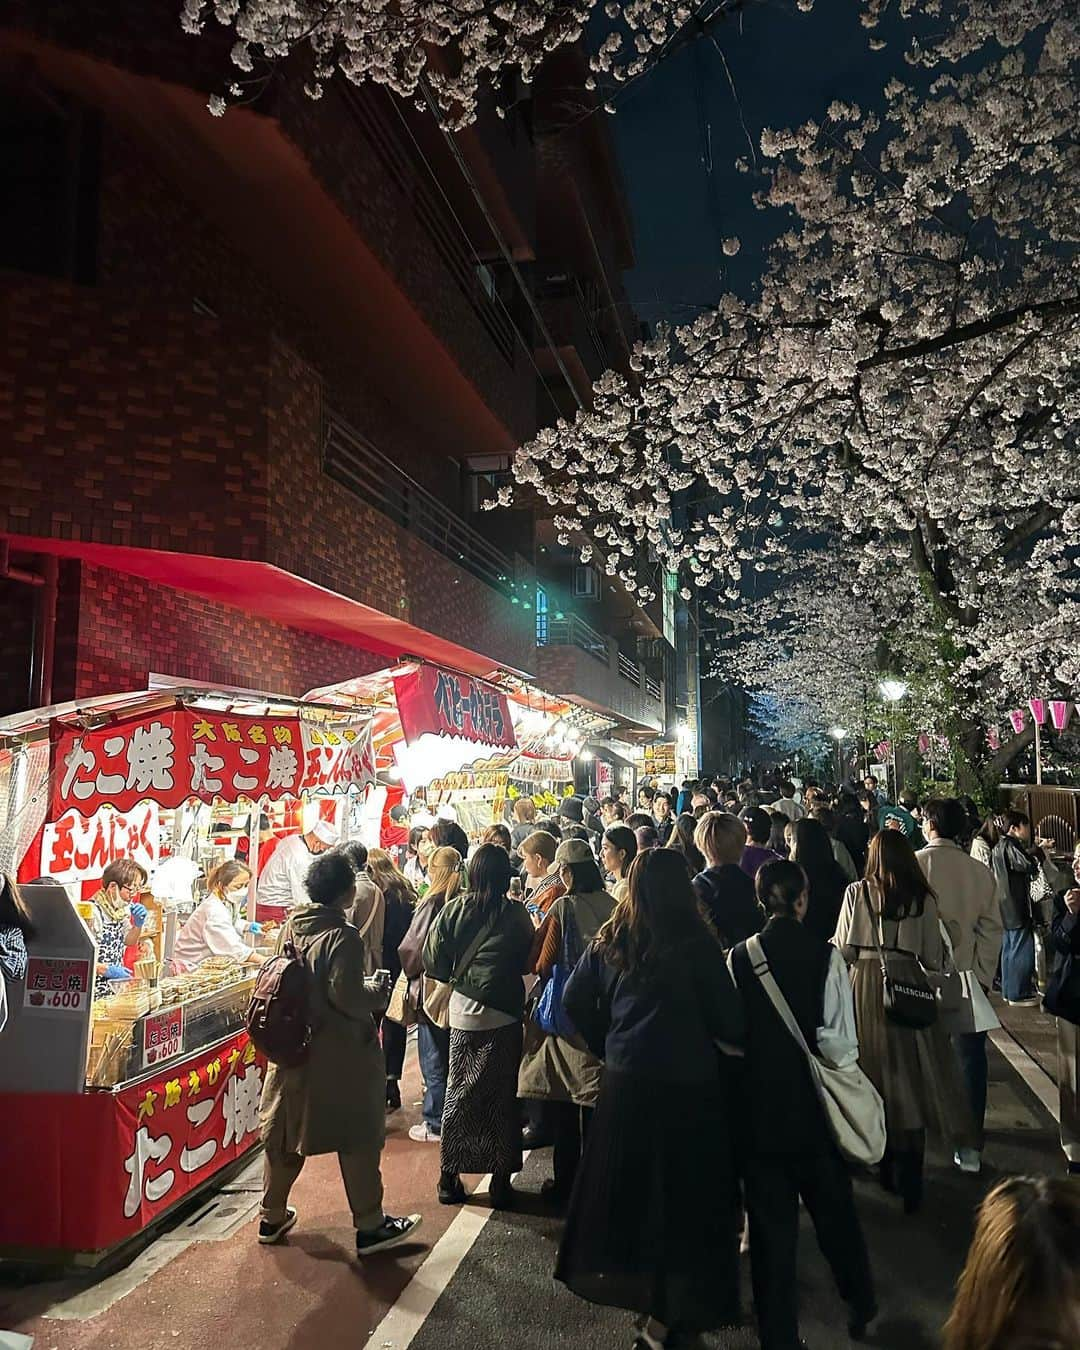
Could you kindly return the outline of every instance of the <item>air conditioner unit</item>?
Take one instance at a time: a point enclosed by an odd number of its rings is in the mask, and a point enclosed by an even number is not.
[[[573,570],[573,594],[575,598],[599,600],[601,595],[601,581],[599,573],[595,567],[587,565],[576,565]]]

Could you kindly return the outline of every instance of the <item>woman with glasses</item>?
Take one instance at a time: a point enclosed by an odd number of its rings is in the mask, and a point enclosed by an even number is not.
[[[103,873],[101,888],[90,901],[94,908],[91,926],[98,943],[95,996],[104,997],[111,994],[110,980],[128,980],[133,976],[123,962],[128,948],[137,948],[148,913],[146,907],[138,902],[138,895],[147,884],[148,874],[140,864],[129,858],[120,858],[109,864]]]

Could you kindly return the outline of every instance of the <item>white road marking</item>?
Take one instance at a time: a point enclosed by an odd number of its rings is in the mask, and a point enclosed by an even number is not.
[[[1058,1088],[1046,1072],[1005,1028],[1000,1028],[989,1031],[989,1038],[1013,1069],[1038,1099],[1056,1123],[1060,1124],[1060,1112]]]

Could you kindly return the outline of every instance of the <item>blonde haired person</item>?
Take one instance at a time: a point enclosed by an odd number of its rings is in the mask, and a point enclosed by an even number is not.
[[[173,972],[180,973],[194,969],[211,957],[228,957],[242,964],[258,964],[264,959],[246,943],[237,926],[253,933],[261,932],[260,924],[248,924],[240,913],[240,907],[246,897],[251,878],[251,870],[243,863],[233,860],[224,862],[212,870],[207,879],[207,894],[185,923],[176,937],[172,957]]]
[[[511,853],[520,855],[521,849],[525,839],[535,830],[536,810],[535,804],[531,797],[524,796],[516,799],[513,804],[512,813],[514,822],[511,832]]]
[[[463,860],[456,848],[444,846],[434,850],[428,859],[428,889],[417,905],[407,932],[398,949],[402,969],[408,980],[412,1005],[417,1011],[417,1051],[425,1088],[421,1123],[410,1128],[409,1137],[416,1142],[439,1143],[441,1135],[442,1120],[449,1067],[449,1028],[435,1025],[424,1014],[424,976],[423,953],[429,930],[446,903],[454,899],[461,889]]]
[[[1012,1177],[998,1184],[982,1202],[964,1270],[959,1277],[954,1305],[944,1330],[943,1350],[1074,1350],[1080,1340],[1080,1190],[1069,1180],[1043,1177]]]
[[[392,989],[402,969],[398,951],[411,923],[417,899],[416,893],[387,851],[382,849],[371,849],[368,853],[367,865],[368,873],[383,895],[385,904],[381,969],[389,970]],[[407,1042],[406,1027],[384,1018],[381,1025],[382,1044],[386,1060],[386,1104],[389,1111],[400,1110],[401,1102],[399,1082],[402,1074]]]
[[[741,861],[747,838],[745,824],[736,816],[728,812],[710,811],[701,817],[695,829],[694,842],[706,860],[706,868],[692,880],[698,899],[709,917],[726,952],[762,929],[764,916],[755,894],[754,883],[741,868]]]

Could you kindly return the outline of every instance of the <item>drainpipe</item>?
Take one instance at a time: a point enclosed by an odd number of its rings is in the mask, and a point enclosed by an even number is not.
[[[0,578],[32,586],[37,589],[29,696],[31,709],[51,705],[55,651],[56,617],[58,585],[58,558],[44,554],[40,573],[10,565],[10,542],[5,538],[0,538]]]

